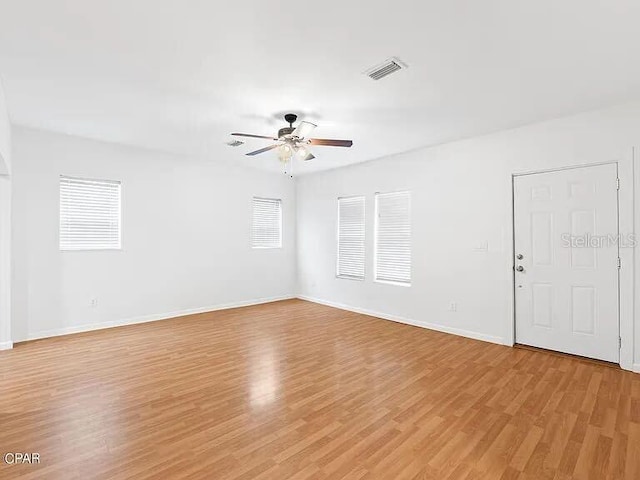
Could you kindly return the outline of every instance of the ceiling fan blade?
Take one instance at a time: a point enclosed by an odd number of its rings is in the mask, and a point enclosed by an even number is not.
[[[275,144],[261,149],[250,152],[246,154],[248,156],[252,156],[257,155],[276,148],[280,145],[277,144]]]
[[[291,135],[300,139],[307,138],[318,125],[305,121],[301,121],[292,133]]]
[[[315,139],[313,138],[308,140],[311,145],[326,146],[351,147],[354,143],[350,140],[346,140],[326,139]]]
[[[232,136],[248,137],[253,138],[267,139],[275,141],[279,139],[273,137],[250,134],[240,133],[231,133]]]

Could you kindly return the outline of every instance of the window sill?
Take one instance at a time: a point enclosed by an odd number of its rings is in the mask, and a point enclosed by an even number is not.
[[[123,248],[119,247],[121,248],[88,248],[66,249],[60,249],[58,250],[62,253],[85,252],[118,252],[123,251]]]
[[[351,280],[358,281],[363,281],[366,279],[363,277],[355,277],[344,275],[336,275],[336,278],[339,279]]]
[[[411,287],[411,283],[392,281],[388,280],[384,280],[374,279],[374,282],[377,283],[391,285],[403,287]]]

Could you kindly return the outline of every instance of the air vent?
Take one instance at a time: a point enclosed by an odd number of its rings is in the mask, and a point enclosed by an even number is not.
[[[393,73],[406,68],[408,66],[396,57],[392,57],[381,64],[374,67],[366,71],[365,74],[374,80],[379,80]]]
[[[242,141],[233,139],[227,142],[226,141],[226,145],[233,147],[238,147],[244,144]]]

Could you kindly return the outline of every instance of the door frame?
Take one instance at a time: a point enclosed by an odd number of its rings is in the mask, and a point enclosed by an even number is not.
[[[515,326],[516,322],[515,299],[515,277],[513,268],[514,264],[515,244],[515,178],[519,176],[560,171],[570,169],[609,164],[616,164],[620,183],[618,193],[618,231],[620,235],[634,235],[634,158],[639,150],[635,147],[625,152],[619,157],[609,161],[584,163],[546,169],[515,171],[510,174],[510,187],[511,195],[509,219],[511,241],[506,242],[508,246],[507,250],[506,267],[509,276],[508,285],[509,289],[508,296],[510,300],[510,319],[507,331],[506,343],[511,346],[515,345]],[[621,259],[621,267],[618,272],[619,304],[619,333],[621,340],[619,363],[624,370],[638,370],[634,364],[634,283],[635,259],[634,248],[619,248],[619,255]]]

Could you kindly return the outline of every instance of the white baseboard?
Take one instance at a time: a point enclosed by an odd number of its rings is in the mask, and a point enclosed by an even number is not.
[[[18,341],[26,341],[97,330],[121,326],[137,324],[169,319],[183,316],[210,312],[235,308],[255,305],[296,298],[295,294],[285,296],[269,297],[231,303],[164,313],[141,316],[120,320],[65,327],[31,333],[25,338]],[[1,350],[3,344],[0,344]]]
[[[297,298],[308,301],[344,310],[362,314],[401,323],[465,337],[501,345],[512,346],[512,344],[501,337],[483,334],[477,332],[420,321],[373,311],[307,296],[298,294]]]
[[[640,363],[634,363],[631,370],[635,373],[640,373]]]
[[[13,348],[13,343],[11,342],[0,342],[0,350],[8,350]]]

